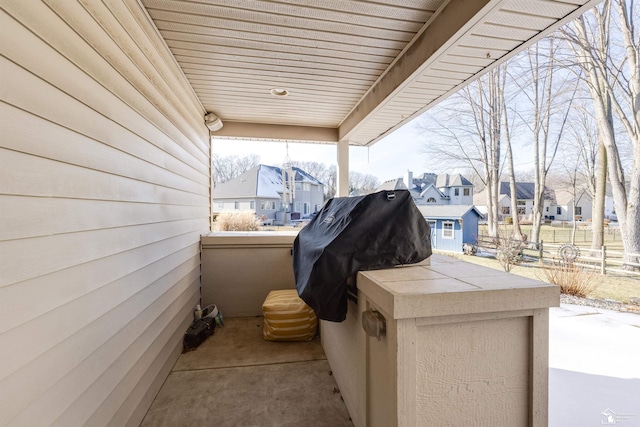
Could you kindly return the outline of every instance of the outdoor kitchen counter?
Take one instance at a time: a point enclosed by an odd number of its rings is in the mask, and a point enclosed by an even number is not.
[[[357,273],[358,304],[350,303],[347,319],[343,323],[322,322],[323,346],[355,426],[435,426],[448,425],[547,426],[548,415],[548,308],[559,305],[559,287],[440,255],[434,255],[422,264]],[[363,315],[384,325],[385,333],[378,336],[364,330]]]
[[[483,313],[554,307],[559,306],[560,291],[559,287],[528,278],[473,264],[442,255],[433,255],[430,259],[430,265],[403,266],[390,269],[360,272],[357,279],[358,290],[364,292],[381,310],[397,319]]]

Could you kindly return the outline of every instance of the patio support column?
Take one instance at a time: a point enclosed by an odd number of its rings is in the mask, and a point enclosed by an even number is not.
[[[337,191],[336,196],[341,197],[346,197],[349,193],[349,140],[343,140],[337,142]]]

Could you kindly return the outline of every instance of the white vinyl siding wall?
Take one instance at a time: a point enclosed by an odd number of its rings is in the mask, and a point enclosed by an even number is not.
[[[0,6],[0,119],[0,425],[115,425],[138,425],[180,352],[183,335],[199,297],[200,272],[199,235],[209,230],[210,200],[210,149],[201,106],[136,0],[98,2],[46,1],[3,1]]]

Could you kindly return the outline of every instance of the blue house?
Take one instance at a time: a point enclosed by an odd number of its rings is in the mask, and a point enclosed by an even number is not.
[[[431,233],[432,249],[453,252],[463,252],[463,243],[476,244],[478,233],[478,220],[483,217],[479,210],[472,205],[420,205],[418,208],[428,223],[431,228]]]

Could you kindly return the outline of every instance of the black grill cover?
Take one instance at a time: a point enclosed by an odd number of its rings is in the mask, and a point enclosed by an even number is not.
[[[413,202],[409,191],[404,190],[378,192],[367,196],[331,198],[309,224],[300,231],[294,243],[293,254],[293,267],[297,290],[300,297],[313,308],[320,319],[339,322],[346,318],[347,306],[347,278],[358,272],[420,262],[431,255],[430,229],[427,223]]]

